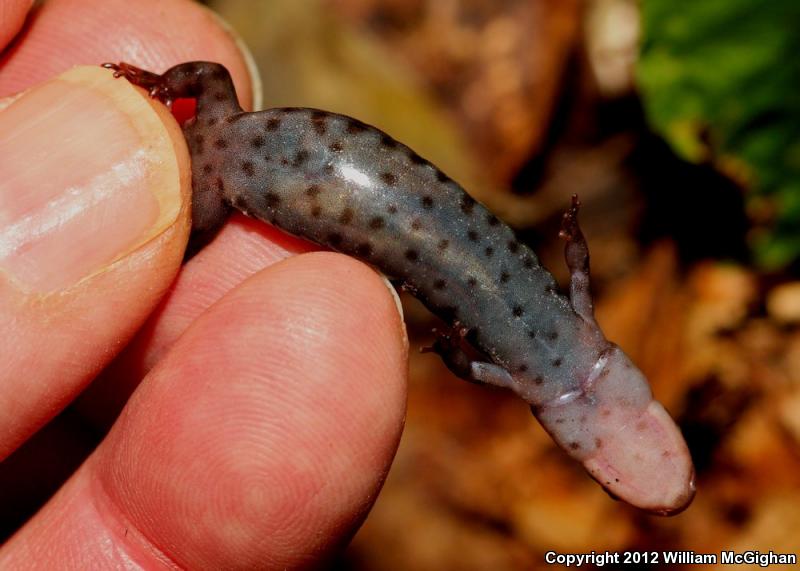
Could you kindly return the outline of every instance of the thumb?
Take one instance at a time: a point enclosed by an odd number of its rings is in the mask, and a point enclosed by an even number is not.
[[[166,109],[126,82],[114,80],[111,73],[98,67],[75,68],[1,105],[0,124],[0,339],[0,461],[79,393],[135,332],[169,285],[180,266],[190,224],[188,202],[190,179],[189,159],[180,129]]]

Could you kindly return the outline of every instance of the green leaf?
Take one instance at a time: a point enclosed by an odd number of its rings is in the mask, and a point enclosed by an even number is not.
[[[679,155],[692,162],[713,161],[716,166],[746,187],[750,204],[757,197],[760,212],[769,211],[767,222],[755,219],[752,244],[756,260],[765,266],[775,268],[800,259],[800,85],[800,1],[794,0],[643,0],[643,39],[637,75],[648,119],[652,127],[665,138]]]

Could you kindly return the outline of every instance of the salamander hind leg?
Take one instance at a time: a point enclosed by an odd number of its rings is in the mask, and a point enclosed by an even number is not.
[[[113,70],[115,78],[125,77],[132,84],[146,89],[151,97],[159,100],[169,106],[172,102],[174,98],[171,93],[162,76],[137,67],[124,62],[118,63],[103,63],[102,67]]]
[[[420,349],[422,353],[433,352],[438,354],[451,372],[463,380],[474,383],[489,384],[505,388],[513,388],[514,382],[510,374],[500,366],[487,362],[473,360],[463,349],[463,340],[469,330],[457,322],[452,328],[444,331],[433,330],[437,336],[432,346]]]
[[[580,206],[580,202],[577,195],[573,195],[571,207],[563,214],[561,229],[558,235],[566,241],[565,252],[565,258],[570,274],[570,298],[571,304],[576,314],[588,323],[596,325],[593,310],[593,304],[590,289],[590,269],[588,245],[579,225],[577,216]]]
[[[153,73],[124,62],[116,63],[103,63],[102,67],[113,70],[115,78],[123,77],[131,83],[147,90],[151,96],[169,106],[178,98],[194,98],[197,103],[197,116],[204,115],[207,120],[213,118],[213,123],[242,111],[236,93],[230,74],[220,63],[198,61],[179,64],[170,68],[162,74]]]

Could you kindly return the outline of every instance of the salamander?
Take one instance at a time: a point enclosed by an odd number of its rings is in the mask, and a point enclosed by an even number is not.
[[[511,229],[439,169],[385,133],[353,118],[310,108],[279,108],[247,113],[240,107],[230,74],[224,66],[207,61],[178,64],[159,75],[125,63],[103,65],[168,105],[180,97],[196,100],[195,116],[183,125],[192,163],[192,231],[195,244],[209,240],[233,208],[292,234],[370,263],[401,283],[453,329],[439,333],[432,349],[459,378],[508,388],[525,400],[551,437],[612,495],[653,513],[667,515],[682,511],[694,498],[694,471],[689,451],[675,423],[654,397],[644,376],[618,346],[607,340],[595,321],[590,293],[588,247],[577,221],[578,205],[576,197],[564,216],[561,235],[566,240],[565,257],[570,273],[569,296],[560,294],[556,282],[531,249],[517,239]]]

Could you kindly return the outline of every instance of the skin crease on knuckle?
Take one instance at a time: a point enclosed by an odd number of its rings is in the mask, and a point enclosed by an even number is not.
[[[565,215],[561,234],[566,240],[566,259],[571,275],[569,298],[558,293],[555,280],[529,248],[515,239],[514,232],[437,168],[388,135],[352,118],[314,109],[286,108],[250,113],[241,110],[228,70],[213,62],[181,63],[158,75],[124,63],[104,65],[168,105],[178,98],[196,99],[196,116],[182,126],[192,157],[193,235],[190,251],[194,252],[214,235],[232,209],[371,264],[397,279],[432,311],[454,327],[449,333],[440,333],[433,347],[452,371],[464,379],[507,387],[522,397],[554,440],[612,495],[653,513],[667,515],[685,510],[694,496],[694,471],[688,449],[674,421],[654,398],[644,376],[618,347],[606,339],[594,319],[590,295],[588,247],[577,223],[578,198]],[[467,340],[486,360],[473,362],[460,347]]]

